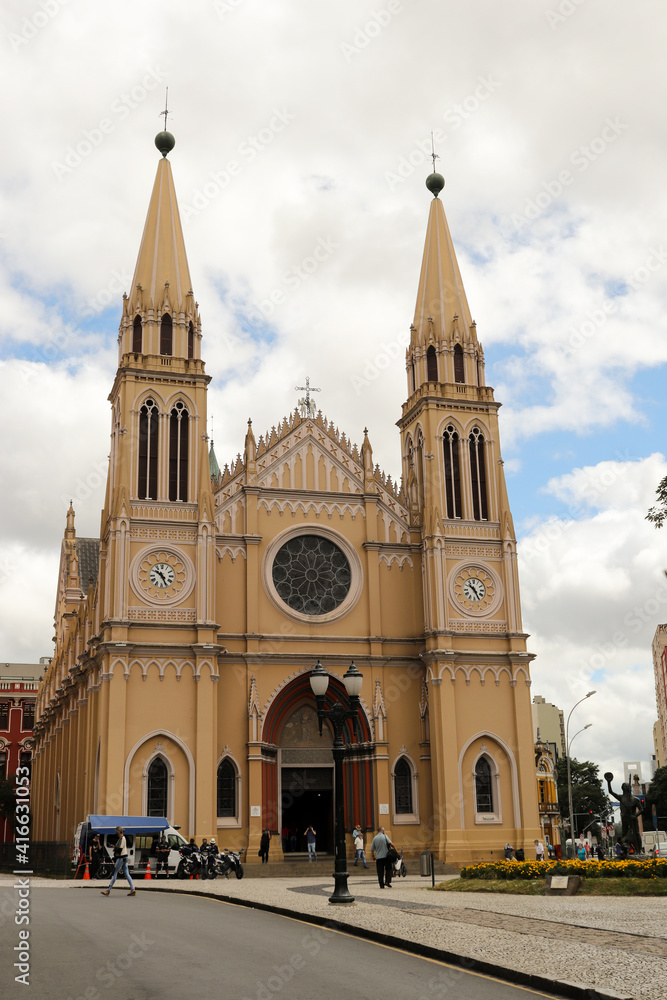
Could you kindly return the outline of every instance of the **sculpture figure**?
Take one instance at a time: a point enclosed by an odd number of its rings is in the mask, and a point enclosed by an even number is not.
[[[630,783],[622,783],[620,796],[612,791],[611,782],[614,776],[612,772],[605,772],[604,777],[607,782],[609,794],[619,802],[620,806],[622,828],[621,841],[627,854],[628,847],[633,846],[635,854],[639,854],[642,848],[638,817],[644,810],[641,801],[632,794]]]

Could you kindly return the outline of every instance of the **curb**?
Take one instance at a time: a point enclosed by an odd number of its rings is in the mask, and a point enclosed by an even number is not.
[[[554,980],[543,976],[526,973],[496,964],[466,957],[455,953],[410,941],[385,933],[359,927],[352,924],[267,903],[242,899],[236,897],[194,889],[168,889],[155,886],[149,892],[176,893],[186,895],[196,895],[254,909],[273,913],[344,933],[398,949],[402,951],[443,962],[470,972],[477,972],[494,977],[514,985],[525,986],[546,992],[558,997],[571,998],[575,1000],[637,1000],[633,995],[609,990],[604,990],[569,981]]]

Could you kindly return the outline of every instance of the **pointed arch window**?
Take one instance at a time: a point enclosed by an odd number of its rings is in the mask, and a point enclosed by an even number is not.
[[[432,344],[427,350],[426,359],[427,357],[427,380],[430,382],[438,382],[438,362],[435,348]]]
[[[167,817],[168,782],[168,774],[166,765],[162,757],[156,757],[149,766],[147,788],[147,816]]]
[[[443,434],[446,504],[447,518],[462,518],[459,453],[459,435],[453,426],[449,425]]]
[[[230,758],[224,758],[219,765],[217,772],[217,816],[221,818],[234,818],[237,814],[236,790],[237,778],[236,770]]]
[[[412,392],[416,392],[416,379],[415,364],[413,359],[411,363],[412,386]]]
[[[412,769],[404,756],[397,763],[394,770],[395,810],[396,814],[411,814],[413,811],[412,792]]]
[[[142,339],[142,323],[140,315],[136,315],[134,320],[133,329],[133,334],[132,349],[133,353],[142,353],[142,348],[143,344]]]
[[[486,757],[482,755],[477,762],[475,768],[475,790],[476,812],[481,814],[494,813],[493,792],[493,783],[490,763]]]
[[[188,461],[188,439],[189,417],[188,412],[183,402],[178,402],[171,411],[170,418],[169,455],[169,500],[174,501],[187,501]]]
[[[456,344],[454,347],[454,378],[456,383],[465,383],[464,360],[464,355],[463,350],[460,344]]]
[[[487,493],[485,462],[484,437],[476,426],[469,435],[469,443],[471,478],[473,506],[473,515],[475,520],[488,520]]]
[[[139,459],[138,482],[138,499],[157,499],[158,419],[158,409],[153,399],[148,399],[140,409],[139,434]]]
[[[165,313],[162,317],[160,328],[160,354],[166,356],[171,356],[173,353],[173,327],[171,315]]]
[[[190,321],[188,329],[188,338],[187,355],[188,359],[194,359],[194,329],[192,321]]]
[[[3,749],[4,750],[0,750],[0,781],[6,780],[7,776],[7,768],[8,756],[7,751]]]

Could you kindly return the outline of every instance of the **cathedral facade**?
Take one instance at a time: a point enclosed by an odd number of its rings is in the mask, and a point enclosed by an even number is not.
[[[429,848],[442,860],[457,863],[501,856],[505,842],[528,847],[539,834],[527,637],[522,631],[515,537],[500,454],[497,401],[485,380],[484,357],[468,304],[439,193],[445,181],[434,173],[426,183],[433,194],[406,364],[407,397],[397,412],[403,476],[399,485],[375,466],[368,430],[359,447],[329,420],[306,406],[285,417],[257,440],[250,420],[241,457],[221,471],[206,432],[207,373],[199,308],[193,293],[168,153],[174,141],[160,133],[160,159],[130,292],[123,299],[117,372],[111,391],[111,443],[108,480],[99,539],[78,538],[70,505],[62,547],[57,593],[55,651],[38,696],[33,775],[34,838],[67,841],[88,813],[165,815],[186,834],[246,850],[255,862],[262,828],[287,835],[286,847],[305,851],[304,830],[314,825],[320,852],[332,851],[334,806],[332,736],[326,723],[320,737],[308,676],[319,659],[330,675],[327,701],[347,700],[342,678],[352,660],[363,675],[359,727],[348,729],[344,784],[346,828],[384,826],[409,857]]]

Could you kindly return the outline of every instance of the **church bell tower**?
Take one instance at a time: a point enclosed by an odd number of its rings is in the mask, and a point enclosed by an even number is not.
[[[432,712],[432,761],[436,799],[434,849],[455,857],[464,841],[470,842],[470,820],[450,809],[453,796],[462,794],[457,763],[463,762],[466,740],[497,732],[497,713],[504,713],[512,739],[505,739],[517,782],[525,781],[526,802],[534,806],[528,662],[532,659],[522,630],[515,535],[505,482],[498,427],[499,405],[485,379],[484,353],[468,303],[440,195],[445,183],[441,174],[432,173],[425,182],[432,195],[414,318],[406,358],[408,393],[398,425],[401,432],[404,482],[407,486],[411,525],[421,533],[425,654]],[[479,825],[492,822],[491,814],[480,813]]]

